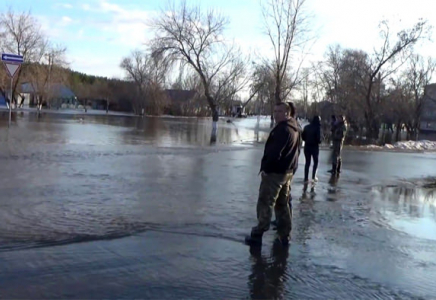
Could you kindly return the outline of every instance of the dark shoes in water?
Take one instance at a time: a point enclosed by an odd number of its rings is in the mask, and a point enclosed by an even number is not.
[[[275,221],[271,221],[272,230],[277,230],[277,224],[278,224],[277,220],[273,220]]]
[[[250,234],[251,235],[246,236],[245,239],[245,243],[250,246],[261,246],[262,244],[262,236]],[[274,241],[275,244],[279,244],[283,246],[288,246],[290,242],[290,236],[283,237],[277,236],[277,237]]]
[[[250,234],[251,235],[246,236],[245,238],[245,242],[247,245],[254,246],[261,246],[262,244],[262,236]]]
[[[274,242],[282,245],[283,246],[289,246],[290,239],[289,235],[288,237],[277,237]]]

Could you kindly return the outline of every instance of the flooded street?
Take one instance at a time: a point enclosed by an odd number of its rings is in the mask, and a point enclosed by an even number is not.
[[[329,177],[329,151],[320,151],[319,183],[303,186],[304,155],[300,156],[300,166],[292,185],[293,207],[293,232],[289,251],[273,245],[274,231],[265,234],[261,252],[243,245],[244,238],[256,221],[256,204],[260,180],[258,175],[264,140],[268,133],[268,120],[262,120],[262,130],[256,131],[256,119],[242,119],[229,123],[219,121],[218,144],[210,145],[211,120],[207,119],[44,114],[40,117],[27,113],[16,115],[11,128],[7,130],[7,114],[0,112],[0,275],[0,298],[52,298],[237,299],[436,299],[436,286],[433,281],[436,275],[436,189],[419,187],[435,174],[436,153],[401,153],[346,151],[343,156],[343,172],[337,181]]]

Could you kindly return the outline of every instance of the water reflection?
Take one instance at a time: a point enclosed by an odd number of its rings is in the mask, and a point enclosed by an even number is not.
[[[43,143],[45,141],[54,142],[58,139],[60,144],[69,143],[75,143],[92,145],[121,144],[135,145],[140,144],[147,144],[164,147],[181,146],[208,146],[216,143],[211,139],[212,125],[211,119],[192,118],[146,117],[141,117],[117,115],[64,114],[43,112],[39,114],[34,112],[20,112],[12,114],[12,129],[17,140],[27,140],[32,143],[39,140]],[[265,140],[269,131],[255,130],[256,119],[248,119],[227,123],[223,120],[218,121],[217,137],[216,144],[229,144],[251,143]],[[4,111],[0,113],[0,128],[8,128],[8,112]],[[25,128],[30,129],[25,132],[15,132]]]
[[[130,137],[145,137],[148,141],[152,141],[154,145],[166,146],[170,146],[186,144],[195,145],[206,145],[218,143],[221,144],[230,144],[244,142],[252,142],[264,139],[268,133],[259,133],[257,138],[254,130],[247,128],[240,128],[239,124],[219,122],[218,127],[216,140],[212,138],[212,123],[207,119],[192,119],[188,118],[184,119],[170,118],[145,118],[143,119],[138,119],[134,130],[127,135]],[[250,119],[245,122],[249,123]]]
[[[287,261],[289,254],[289,247],[284,247],[278,243],[273,243],[270,256],[262,256],[261,249],[260,247],[250,247],[250,252],[252,260],[252,271],[248,279],[249,290],[251,299],[277,299],[282,298],[285,290],[284,286],[287,279],[286,273],[287,267]]]
[[[382,222],[386,223],[395,229],[418,237],[436,240],[436,220],[435,189],[425,189],[413,186],[379,186],[372,189],[375,196],[376,209],[382,217]]]
[[[296,237],[298,241],[304,244],[311,236],[312,231],[311,226],[315,217],[316,213],[314,209],[315,198],[316,194],[315,190],[315,186],[316,185],[312,184],[308,193],[308,185],[306,182],[303,187],[303,193],[301,199],[301,201],[297,207],[298,211],[298,225],[296,229]]]
[[[338,190],[337,185],[340,177],[338,173],[337,175],[332,174],[329,179],[328,184],[329,182],[329,186],[327,192],[327,196],[326,200],[329,201],[335,201],[337,200],[337,196]]]
[[[303,193],[301,199],[302,201],[309,200],[313,201],[316,195],[315,190],[315,184],[312,184],[311,187],[309,194],[307,191],[309,185],[308,183],[304,183],[303,188]]]

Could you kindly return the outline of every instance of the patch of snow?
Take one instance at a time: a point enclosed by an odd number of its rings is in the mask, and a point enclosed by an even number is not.
[[[420,141],[410,141],[398,142],[394,144],[395,149],[414,150],[436,150],[436,141],[422,140]]]
[[[436,141],[422,140],[420,141],[405,141],[397,142],[393,144],[387,144],[383,146],[372,145],[362,146],[362,148],[371,149],[377,149],[381,150],[385,149],[392,150],[413,150],[417,151],[428,150],[436,150]]]

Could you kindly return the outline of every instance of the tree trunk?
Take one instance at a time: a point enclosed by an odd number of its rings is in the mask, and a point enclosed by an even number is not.
[[[375,120],[373,120],[372,127],[372,137],[375,141],[379,141],[380,126],[379,125]]]
[[[215,144],[217,140],[217,123],[218,122],[214,121],[213,120],[212,127],[210,142],[211,144]]]
[[[418,117],[415,122],[414,125],[414,129],[413,127],[414,132],[414,136],[413,137],[416,142],[419,138],[419,135],[421,122],[419,117]]]
[[[277,85],[274,96],[275,103],[279,103],[281,102],[280,95],[280,87],[278,86]]]
[[[395,138],[396,142],[399,142],[401,139],[401,130],[402,122],[400,121],[398,121],[396,125],[396,133]]]
[[[219,119],[219,115],[217,107],[214,102],[214,98],[209,95],[206,95],[212,114],[212,128],[210,142],[211,144],[215,144],[217,140],[217,124]]]
[[[281,69],[277,68],[275,76],[276,81],[275,86],[275,91],[274,96],[275,104],[277,104],[281,102],[280,95],[281,85],[280,74],[280,70]]]
[[[365,116],[366,132],[366,137],[371,143],[372,141],[373,135],[371,118],[367,112],[365,112]]]
[[[366,133],[366,137],[372,141],[373,141],[377,142],[379,139],[379,133],[380,127],[378,123],[375,119],[372,112],[368,112],[370,113],[365,112],[365,120],[367,132]]]

